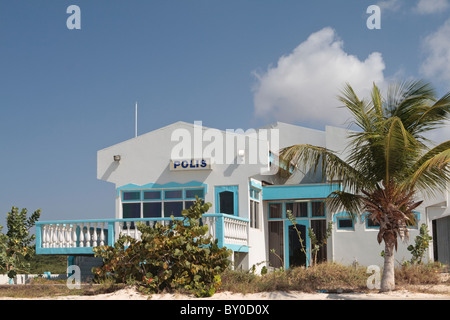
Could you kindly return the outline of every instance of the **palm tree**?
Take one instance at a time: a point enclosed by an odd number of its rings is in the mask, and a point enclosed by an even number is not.
[[[419,192],[425,195],[431,195],[441,190],[445,190],[450,179],[450,140],[433,147],[430,140],[426,136],[430,131],[443,126],[450,117],[450,92],[438,100],[430,84],[419,81],[413,81],[390,85],[384,99],[379,88],[374,84],[369,99],[359,99],[349,84],[345,86],[338,98],[352,114],[352,124],[354,129],[349,135],[349,155],[347,159],[342,159],[334,152],[325,148],[309,145],[296,145],[279,150],[281,167],[288,168],[293,165],[318,172],[320,167],[323,177],[329,181],[338,182],[342,186],[327,197],[327,204],[331,212],[347,211],[354,217],[362,213],[368,213],[370,218],[380,226],[377,241],[385,244],[384,267],[380,291],[389,291],[395,289],[394,266],[394,252],[397,248],[397,238],[404,240],[408,238],[407,224],[415,224],[413,211],[423,202],[415,200]]]

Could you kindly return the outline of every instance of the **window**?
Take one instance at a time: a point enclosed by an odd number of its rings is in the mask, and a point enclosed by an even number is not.
[[[290,202],[286,203],[286,211],[290,210],[293,216],[296,217],[308,217],[308,202]]]
[[[154,218],[169,217],[172,215],[175,217],[182,217],[181,211],[188,208],[193,204],[196,195],[197,196],[202,199],[205,194],[205,188],[183,188],[173,189],[151,190],[144,190],[122,191],[122,214],[123,218]]]
[[[182,190],[166,190],[168,191],[164,191],[164,198],[167,199],[181,199],[183,198],[182,194]]]
[[[143,205],[143,218],[156,218],[161,217],[162,207],[162,203],[160,202],[145,202]]]
[[[259,208],[259,202],[252,200],[250,200],[250,227],[254,228],[258,228],[260,227]]]
[[[234,193],[231,191],[223,191],[219,193],[219,199],[220,213],[231,214],[229,215],[234,215]]]
[[[140,200],[140,191],[133,191],[129,192],[123,192],[123,201],[133,201]]]
[[[337,228],[340,230],[354,230],[354,222],[352,218],[350,217],[338,217],[337,220]]]
[[[260,200],[260,190],[250,186],[250,227],[258,229],[260,228],[260,216],[259,212]]]
[[[366,228],[372,229],[376,229],[379,228],[380,225],[372,220],[368,214],[366,217]]]
[[[140,218],[140,203],[124,203],[123,206],[123,217],[124,219],[133,218]]]
[[[323,201],[312,201],[311,204],[311,216],[314,217],[325,217],[326,213],[325,206],[325,202]]]
[[[144,191],[144,200],[160,200],[161,198],[161,191]]]
[[[188,199],[195,199],[196,196],[201,199],[205,198],[204,197],[204,189],[186,189],[185,192],[185,198]]]
[[[282,203],[269,203],[269,208],[268,206],[269,212],[269,218],[282,218]]]

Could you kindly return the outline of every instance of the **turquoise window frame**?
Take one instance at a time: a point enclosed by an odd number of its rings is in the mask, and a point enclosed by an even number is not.
[[[233,192],[233,209],[234,213],[233,216],[239,216],[239,195],[238,197],[239,190],[238,185],[228,185],[226,186],[215,186],[215,208],[217,213],[221,213],[220,210],[220,196],[219,198],[220,193],[226,191]]]

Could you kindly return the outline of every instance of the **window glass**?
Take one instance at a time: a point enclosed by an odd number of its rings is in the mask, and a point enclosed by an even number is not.
[[[144,200],[156,200],[161,199],[161,191],[144,191]]]
[[[325,217],[325,202],[323,201],[312,201],[311,203],[312,217]]]
[[[183,202],[179,201],[175,202],[165,202],[164,205],[164,217],[169,217],[172,215],[175,217],[180,217],[182,216],[181,213],[183,209]]]
[[[338,218],[337,223],[338,229],[353,229],[353,220],[350,218]]]
[[[185,192],[185,198],[190,199],[194,199],[195,197],[196,196],[201,199],[205,198],[204,197],[204,189],[186,189]]]
[[[143,204],[143,217],[146,218],[157,218],[162,217],[162,203],[160,202],[147,202]]]
[[[127,192],[123,192],[123,200],[128,201],[136,200],[140,200],[140,191],[129,191]]]
[[[229,215],[234,215],[234,193],[230,191],[224,191],[219,193],[220,211],[220,213],[231,214]]]
[[[250,201],[250,226],[253,228],[259,228],[259,202],[258,202],[251,200]]]
[[[133,218],[140,218],[140,203],[124,203],[123,205],[122,203],[123,213],[123,217],[124,219]]]
[[[280,203],[269,203],[269,218],[282,218],[282,204]]]
[[[367,216],[366,219],[367,223],[367,227],[370,228],[378,228],[380,226],[379,223],[374,222],[370,217],[371,216]]]
[[[182,190],[166,190],[164,193],[165,200],[166,199],[181,199],[182,197]]]
[[[293,202],[289,203],[286,203],[286,211],[289,210],[291,210],[293,216],[296,217],[308,217],[308,203],[306,202]]]

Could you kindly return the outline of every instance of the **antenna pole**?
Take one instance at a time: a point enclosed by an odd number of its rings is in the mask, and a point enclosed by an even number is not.
[[[135,137],[137,137],[137,103],[136,101],[135,108]]]

